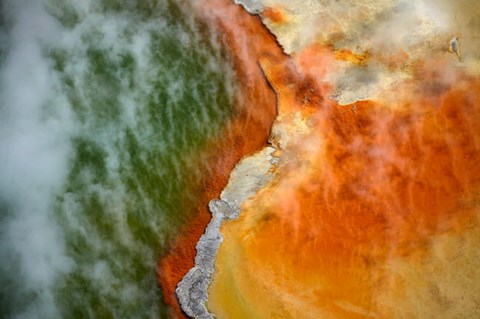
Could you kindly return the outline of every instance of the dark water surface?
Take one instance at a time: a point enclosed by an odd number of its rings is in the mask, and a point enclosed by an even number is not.
[[[2,1],[0,43],[0,240],[0,318],[168,318],[155,278],[155,263],[186,219],[197,198],[200,177],[207,164],[200,155],[207,140],[215,138],[232,111],[232,72],[216,41],[203,31],[186,3],[162,0],[117,1],[113,0],[83,1],[66,0],[24,1]]]

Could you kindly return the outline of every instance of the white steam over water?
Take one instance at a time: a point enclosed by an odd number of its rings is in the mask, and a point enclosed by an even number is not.
[[[198,23],[182,15],[182,6],[167,0],[131,2],[112,0],[87,1],[53,0],[40,1],[6,0],[1,4],[0,31],[0,283],[0,314],[7,318],[155,318],[168,316],[161,300],[154,273],[156,260],[166,248],[189,208],[194,204],[200,185],[199,178],[206,165],[198,155],[207,139],[214,137],[230,114],[232,101],[231,70],[222,66],[226,62],[215,41],[199,31]]]
[[[0,74],[1,101],[0,150],[0,194],[4,203],[1,230],[1,272],[14,274],[17,285],[22,286],[27,290],[41,292],[35,302],[30,304],[18,314],[18,318],[52,317],[56,315],[51,288],[58,273],[68,271],[71,267],[72,261],[66,256],[61,232],[52,220],[51,211],[55,193],[59,192],[68,172],[67,161],[71,147],[69,138],[72,125],[71,113],[68,103],[57,95],[59,83],[42,52],[42,45],[50,43],[61,35],[61,31],[51,17],[47,15],[37,3],[28,3],[24,1],[8,1],[3,4],[2,12],[13,21],[9,33],[9,44]],[[45,110],[49,108],[49,103],[58,105],[53,116],[45,116]],[[3,285],[6,295],[13,292]]]

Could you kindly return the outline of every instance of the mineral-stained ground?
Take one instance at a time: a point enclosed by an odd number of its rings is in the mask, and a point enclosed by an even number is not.
[[[265,158],[256,153],[238,164],[225,191],[212,197],[224,199],[236,186],[239,191],[226,201],[238,205],[239,217],[221,222],[218,253],[214,257],[214,272],[209,276],[207,310],[219,318],[480,318],[480,138],[480,4],[474,1],[344,1],[265,1],[243,1],[243,9],[260,16],[264,25],[226,1],[215,1],[198,8],[214,11],[204,17],[226,32],[225,43],[239,62],[239,79],[259,65],[265,77],[245,86],[250,109],[261,108],[269,97],[267,81],[276,94],[277,115],[269,136],[269,168],[265,170]],[[180,285],[177,291],[185,311],[198,300],[191,287]],[[268,175],[260,187],[246,196],[241,185]],[[162,269],[171,269],[176,258],[174,254],[160,263]],[[244,170],[244,165],[257,159],[258,170]],[[166,283],[164,288],[177,284],[181,276],[175,275]],[[251,97],[258,90],[265,90],[264,99]],[[277,44],[265,32],[267,27],[277,39]],[[193,245],[189,242],[191,263],[193,267]],[[179,273],[185,274],[189,268],[183,266]],[[251,132],[244,131],[246,141]],[[278,53],[280,46],[287,55]],[[165,289],[168,298],[172,288]]]
[[[180,308],[175,293],[175,289],[180,280],[194,264],[194,258],[196,254],[195,246],[210,220],[211,216],[208,210],[208,203],[212,198],[217,198],[227,182],[229,174],[235,165],[243,156],[258,150],[266,144],[270,129],[276,113],[276,103],[275,94],[265,79],[262,71],[258,63],[258,57],[267,54],[274,57],[284,57],[283,53],[276,43],[274,37],[262,24],[259,18],[251,15],[229,1],[219,0],[197,1],[196,6],[197,14],[205,21],[206,27],[212,29],[211,33],[218,33],[234,68],[237,81],[236,102],[236,110],[231,122],[225,125],[225,133],[220,134],[223,139],[212,141],[212,147],[206,149],[215,171],[208,172],[204,181],[204,193],[198,205],[196,216],[184,230],[173,246],[170,252],[159,261],[157,268],[158,277],[165,301],[170,305],[174,318],[187,318]],[[219,149],[218,144],[224,145],[221,152],[214,152]]]

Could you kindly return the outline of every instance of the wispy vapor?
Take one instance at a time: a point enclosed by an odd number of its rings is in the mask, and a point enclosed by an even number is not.
[[[26,304],[25,308],[17,314],[18,318],[52,318],[57,315],[53,297],[49,292],[58,273],[69,269],[71,262],[65,255],[61,233],[52,219],[51,211],[55,193],[59,190],[67,173],[67,161],[70,148],[68,124],[70,120],[68,104],[63,108],[52,109],[52,104],[60,104],[52,97],[57,83],[42,50],[42,45],[58,37],[58,28],[38,2],[18,1],[5,1],[1,12],[11,18],[12,24],[8,33],[9,45],[0,74],[0,199],[3,208],[0,238],[0,265],[3,287],[12,288],[14,279],[23,290],[12,289],[7,291],[8,296],[2,299],[4,309],[13,308],[20,304]]]

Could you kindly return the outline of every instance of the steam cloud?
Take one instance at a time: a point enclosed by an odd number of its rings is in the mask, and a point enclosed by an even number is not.
[[[0,268],[3,293],[1,309],[11,308],[34,299],[16,318],[51,318],[56,316],[56,310],[50,288],[59,272],[68,271],[71,261],[65,256],[62,235],[51,216],[54,195],[59,189],[67,173],[67,161],[70,148],[69,133],[70,114],[68,104],[53,98],[57,80],[51,72],[48,61],[44,56],[41,46],[59,37],[59,29],[37,1],[3,1],[2,11],[6,18],[11,19],[7,35],[9,45],[0,72],[0,200],[2,212],[0,228]],[[62,108],[51,109],[52,104],[64,104]]]

